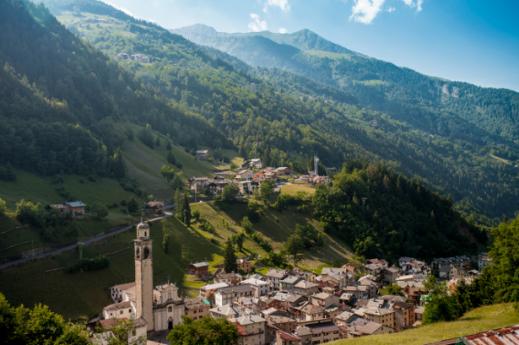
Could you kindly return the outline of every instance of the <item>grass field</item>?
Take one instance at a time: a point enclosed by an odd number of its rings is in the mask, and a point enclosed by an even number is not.
[[[370,336],[333,342],[329,345],[421,345],[446,339],[454,338],[466,335],[477,333],[485,330],[503,327],[519,323],[519,312],[514,308],[512,304],[499,304],[497,305],[487,306],[475,309],[465,314],[461,319],[451,322],[442,322],[424,326],[394,334]]]
[[[307,184],[303,184],[287,183],[281,187],[281,193],[288,195],[296,195],[299,193],[305,193],[311,195],[315,194],[315,188],[312,186]]]
[[[305,216],[292,210],[286,210],[281,212],[271,209],[266,209],[260,218],[259,222],[253,225],[253,229],[263,234],[271,244],[274,249],[278,250],[282,249],[283,244],[286,239],[295,229],[296,224],[310,224],[320,230],[320,225],[312,219]],[[218,241],[224,242],[226,239],[234,234],[244,230],[240,225],[241,221],[246,214],[247,208],[246,204],[239,203],[217,206],[212,203],[199,203],[193,205],[192,209],[199,211],[202,217],[206,219],[215,227],[217,234],[213,235],[200,231],[209,238],[215,237]],[[317,272],[324,266],[336,263],[344,263],[349,260],[353,259],[351,254],[345,245],[335,240],[323,232],[322,232],[325,242],[324,246],[320,248],[314,248],[304,254],[304,258],[297,264],[302,268]],[[261,255],[266,254],[256,243],[247,238],[245,242],[244,247],[246,252],[257,253]]]
[[[100,311],[102,307],[110,302],[108,288],[113,285],[134,280],[133,245],[132,241],[135,235],[134,230],[116,236],[102,243],[84,248],[84,257],[93,257],[101,254],[109,257],[111,262],[109,268],[93,272],[84,272],[72,274],[66,273],[62,269],[78,259],[78,252],[72,252],[4,271],[0,271],[0,291],[5,294],[13,304],[23,303],[27,305],[32,305],[39,302],[47,304],[54,310],[70,318],[75,319],[94,315]],[[163,223],[167,231],[171,232],[168,254],[161,248],[163,224],[153,224],[152,229],[154,268],[154,283],[158,284],[170,281],[177,283],[179,287],[183,286],[186,268],[190,262],[195,261],[207,260],[214,262],[221,262],[221,248],[213,244],[208,240],[187,229],[184,225],[174,219],[169,219]],[[194,293],[194,287],[200,286],[200,282],[187,282],[185,291],[190,294]]]

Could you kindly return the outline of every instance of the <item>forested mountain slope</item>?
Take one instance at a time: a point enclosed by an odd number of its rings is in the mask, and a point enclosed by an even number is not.
[[[513,213],[519,200],[519,184],[514,160],[519,157],[517,143],[512,143],[514,114],[510,114],[510,127],[503,115],[495,121],[502,129],[489,130],[484,121],[468,121],[466,116],[436,110],[436,103],[448,99],[447,105],[462,90],[454,91],[454,84],[449,84],[449,97],[437,90],[421,91],[420,83],[435,83],[441,86],[441,81],[368,58],[324,40],[309,31],[304,31],[295,36],[282,36],[264,33],[260,37],[249,34],[239,35],[236,39],[246,38],[248,43],[244,48],[259,58],[270,54],[268,66],[280,67],[287,72],[250,68],[230,56],[195,44],[156,25],[136,19],[94,0],[45,0],[46,4],[71,31],[88,41],[137,75],[144,84],[160,92],[162,96],[179,102],[206,117],[210,124],[232,140],[244,156],[259,156],[268,164],[293,166],[304,169],[309,156],[317,153],[326,165],[339,167],[344,161],[356,158],[393,161],[405,174],[420,176],[432,186],[451,196],[461,207],[474,208],[493,217]],[[511,98],[499,100],[513,110],[515,93],[502,91]],[[128,58],[124,55],[143,54],[148,62]],[[401,72],[410,77],[400,82]],[[301,64],[301,70],[293,69],[292,64]],[[415,100],[418,96],[424,101],[425,106]],[[365,76],[352,78],[352,74]],[[512,131],[506,134],[505,127]],[[247,62],[246,56],[239,56]]]
[[[455,82],[426,76],[409,69],[401,67],[356,53],[328,41],[309,30],[303,30],[288,34],[281,34],[268,32],[237,34],[220,33],[209,27],[201,25],[195,25],[174,31],[197,43],[213,47],[229,53],[254,66],[282,68],[338,88],[355,95],[361,103],[374,109],[384,111],[397,118],[413,124],[434,134],[452,136],[461,135],[466,126],[465,121],[486,132],[486,136],[499,136],[504,141],[519,143],[519,94],[510,90],[482,88],[467,83]],[[465,134],[477,137],[478,133],[469,132]]]
[[[13,0],[0,1],[0,147],[0,165],[9,165],[44,175],[50,175],[59,173],[92,174],[120,177],[125,174],[118,151],[126,135],[117,130],[117,123],[131,122],[143,125],[148,124],[171,137],[173,142],[186,145],[196,143],[200,145],[230,146],[229,142],[202,119],[162,99],[101,53],[85,44],[63,26],[41,5],[37,6],[28,2]]]

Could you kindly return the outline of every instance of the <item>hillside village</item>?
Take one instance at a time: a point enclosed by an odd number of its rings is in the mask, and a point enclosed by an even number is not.
[[[370,258],[362,265],[345,264],[340,267],[324,267],[319,275],[298,269],[286,269],[270,268],[263,274],[256,272],[252,263],[244,259],[237,259],[238,272],[226,272],[221,268],[211,275],[208,262],[191,263],[189,272],[206,282],[195,298],[180,297],[178,287],[170,282],[157,286],[153,286],[153,251],[149,226],[142,222],[137,225],[136,238],[134,242],[135,281],[114,286],[109,289],[113,304],[104,307],[99,317],[90,321],[91,330],[96,330],[94,337],[97,344],[108,344],[112,329],[122,320],[132,320],[134,329],[129,333],[129,344],[144,344],[148,338],[160,343],[169,330],[184,321],[184,317],[196,320],[206,317],[226,319],[237,327],[240,345],[257,344],[295,345],[320,344],[340,339],[396,332],[421,325],[424,307],[428,300],[426,281],[431,274],[440,279],[448,281],[448,288],[454,291],[460,282],[469,283],[487,263],[486,255],[478,256],[477,261],[465,256],[435,259],[431,264],[409,257],[399,258],[397,266],[391,266],[384,259]]]

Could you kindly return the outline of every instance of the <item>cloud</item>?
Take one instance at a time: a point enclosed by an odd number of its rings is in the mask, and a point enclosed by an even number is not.
[[[249,22],[248,27],[251,31],[256,32],[265,31],[268,29],[268,25],[266,21],[261,18],[258,14],[254,13],[250,13],[250,17],[251,21]]]
[[[282,27],[281,26],[278,30],[278,32],[282,34],[286,34],[288,31],[286,28]]]
[[[415,8],[417,12],[418,12],[422,11],[423,7],[423,0],[401,0],[405,3],[404,4],[412,8]]]
[[[352,13],[349,19],[363,24],[370,24],[376,17],[381,10],[386,0],[355,0],[352,9]],[[410,0],[403,0],[408,1]]]
[[[387,8],[387,12],[389,13],[392,13],[396,11],[396,8],[394,7],[391,7]]]
[[[267,0],[264,5],[263,10],[265,12],[267,12],[270,6],[271,7],[276,7],[280,8],[283,12],[287,12],[291,9],[290,8],[289,0]]]

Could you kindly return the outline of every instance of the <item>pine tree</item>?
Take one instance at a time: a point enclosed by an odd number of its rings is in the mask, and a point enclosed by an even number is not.
[[[191,222],[191,211],[190,207],[189,200],[187,193],[184,193],[184,197],[182,211],[182,219],[184,223],[188,226],[190,226]]]
[[[180,190],[178,189],[176,189],[174,197],[175,207],[175,216],[180,220],[184,219],[183,218],[183,202]]]
[[[232,240],[228,240],[226,244],[224,262],[224,269],[226,273],[237,272],[237,258],[234,251],[234,247],[231,241]]]

